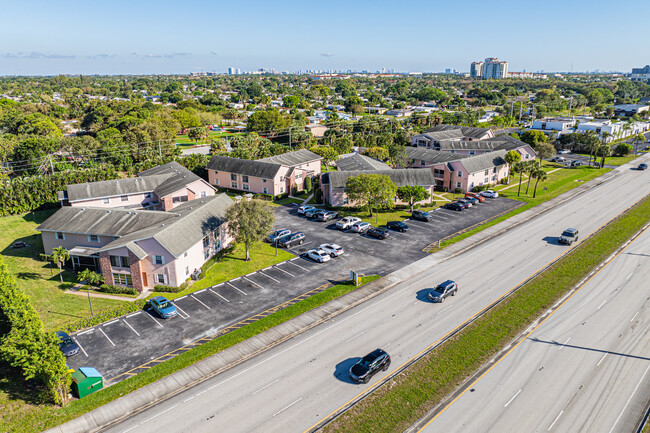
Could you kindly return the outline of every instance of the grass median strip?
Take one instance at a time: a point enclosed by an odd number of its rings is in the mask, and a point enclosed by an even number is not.
[[[358,288],[351,283],[347,282],[332,286],[306,299],[250,324],[215,339],[119,383],[81,400],[74,401],[62,408],[49,405],[29,404],[20,404],[15,397],[9,397],[0,392],[0,406],[12,409],[0,414],[0,431],[10,431],[14,433],[38,432],[64,423],[120,397],[210,356],[313,309]],[[360,287],[380,277],[374,275],[362,277]],[[9,378],[3,377],[0,381],[0,389],[7,389]],[[15,386],[16,391],[21,387]]]
[[[417,362],[403,373],[394,378],[324,428],[325,432],[402,432],[415,422],[479,368],[597,266],[650,220],[650,198],[646,198],[591,238],[585,241],[571,252],[508,298]]]

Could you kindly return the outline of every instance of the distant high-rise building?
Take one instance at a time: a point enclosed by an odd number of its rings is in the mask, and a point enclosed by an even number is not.
[[[229,67],[228,70],[228,75],[232,75],[235,74],[235,68],[231,67]]]
[[[498,58],[485,58],[485,64],[484,69],[483,78],[488,79],[499,79],[506,78],[508,74],[508,63],[504,61],[499,61]]]
[[[452,72],[452,70],[448,68],[446,69],[445,70],[445,74],[451,74]]]
[[[470,77],[475,78],[482,78],[484,74],[484,63],[482,62],[472,62],[470,68]]]
[[[630,76],[631,81],[645,81],[650,82],[650,65],[646,65],[645,67],[641,68],[633,68],[631,73]]]

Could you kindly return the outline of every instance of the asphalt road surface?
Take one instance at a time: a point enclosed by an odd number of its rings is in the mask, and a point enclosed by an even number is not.
[[[650,175],[624,166],[621,174],[598,186],[515,228],[449,260],[437,263],[435,254],[419,274],[404,275],[405,281],[382,294],[229,370],[137,414],[107,430],[113,432],[137,431],[142,432],[210,432],[217,431],[240,432],[301,432],[309,428],[381,379],[386,373],[381,371],[367,386],[351,383],[347,371],[358,358],[379,347],[384,348],[392,357],[391,371],[462,323],[530,275],[571,248],[557,244],[558,235],[567,227],[578,227],[583,238],[620,213],[634,202],[650,192]],[[432,304],[427,299],[428,289],[447,279],[457,280],[459,287],[458,295],[441,304]]]
[[[645,413],[647,403],[650,399],[650,310],[647,279],[650,274],[650,230],[648,230],[598,273],[548,319],[484,376],[470,387],[473,391],[464,393],[425,428],[422,432],[544,432],[632,432]]]

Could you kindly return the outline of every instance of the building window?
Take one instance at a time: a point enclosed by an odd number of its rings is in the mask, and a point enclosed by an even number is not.
[[[492,173],[497,173],[497,167],[494,167],[492,171]]]
[[[529,154],[525,154],[525,159],[529,159],[530,155]]]
[[[265,186],[262,190],[263,194],[268,194],[268,190]]]
[[[284,181],[284,176],[280,176],[279,182],[280,180],[280,182]]]
[[[463,177],[463,173],[462,171],[458,171],[457,174],[458,177]]]
[[[243,184],[242,187],[243,190],[246,191],[250,191],[250,188],[248,184]]]
[[[154,264],[157,265],[164,265],[164,256],[158,255],[154,255]]]
[[[489,178],[487,176],[484,180],[485,183],[488,183],[489,182]]]
[[[469,155],[474,155],[477,153],[474,151],[469,151]]]
[[[173,197],[172,201],[173,203],[186,202],[188,201],[188,196],[180,196],[178,197]]]
[[[102,201],[105,204],[109,204],[110,202],[110,198],[103,198]]]
[[[238,186],[237,182],[231,182],[231,188],[237,189],[238,187]]]
[[[219,179],[215,179],[214,182],[215,185],[219,185]]]
[[[187,257],[188,256],[188,252],[187,251],[184,253],[184,257]]]
[[[209,236],[206,236],[203,240],[203,246],[204,248],[208,246],[210,241]]]
[[[236,181],[237,179],[237,174],[232,173],[230,177],[232,181]]]
[[[279,192],[282,193],[284,192],[284,188],[282,186],[279,188]]]
[[[218,171],[215,170],[214,173],[216,175],[218,175]]]
[[[145,199],[150,198],[152,198],[152,193],[150,192],[146,193],[145,192],[144,197]]]
[[[122,256],[116,256],[110,255],[110,262],[112,267],[119,267],[128,268],[129,266],[129,262],[128,257]]]
[[[265,183],[268,181],[266,179],[262,179],[262,182]]]
[[[62,232],[56,232],[56,239],[59,240],[65,240],[65,234]]]
[[[434,177],[439,178],[444,178],[444,170],[440,169],[434,169],[433,171]]]
[[[186,266],[185,271],[187,276],[188,274],[189,276],[189,266]]]
[[[114,284],[119,285],[132,286],[132,278],[131,274],[130,274],[113,273],[113,279]]]
[[[295,180],[301,180],[302,178],[302,174],[296,174],[295,176]]]
[[[124,195],[120,197],[120,200],[124,202],[124,201],[128,201],[128,196],[126,195]]]
[[[204,260],[207,260],[209,258],[210,254],[210,250],[208,249],[207,248],[204,252]]]
[[[162,284],[166,284],[166,278],[164,274],[156,274],[156,282]]]
[[[486,169],[484,173],[484,174],[486,177],[489,173],[489,169]]]
[[[461,182],[456,182],[456,188],[461,188],[462,186]]]
[[[205,191],[201,191],[200,196],[201,198],[205,198],[207,194]]]
[[[424,166],[426,164],[424,160],[421,160],[420,163],[421,166]]]
[[[242,182],[247,183],[249,182],[249,177],[246,175],[242,175]]]
[[[98,235],[88,235],[88,240],[89,242],[98,243],[100,242],[100,239]]]

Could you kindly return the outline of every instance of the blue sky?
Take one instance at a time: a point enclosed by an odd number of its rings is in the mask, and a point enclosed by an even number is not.
[[[251,0],[174,2],[166,0],[56,1],[0,1],[3,23],[0,27],[0,75],[109,74],[187,73],[198,70],[224,72],[230,66],[250,71],[262,67],[283,70],[310,69],[365,69],[373,71],[383,67],[400,71],[443,71],[446,67],[468,72],[470,61],[494,57],[509,61],[511,71],[629,70],[650,63],[646,46],[650,32],[645,21],[650,14],[650,0],[605,1],[601,0],[489,1],[482,0],[340,1]]]

